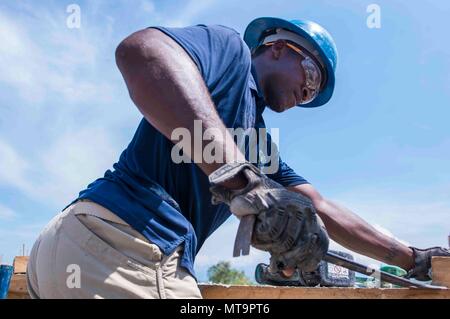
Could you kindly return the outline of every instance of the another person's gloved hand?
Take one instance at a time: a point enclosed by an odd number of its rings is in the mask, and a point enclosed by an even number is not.
[[[314,270],[328,249],[329,241],[324,225],[316,213],[311,201],[306,197],[290,191],[261,173],[258,168],[249,163],[234,163],[224,165],[209,176],[211,184],[212,200],[214,204],[225,203],[230,206],[230,211],[239,218],[251,214],[257,215],[252,238],[252,246],[271,253],[271,267],[274,271],[279,270],[298,267],[305,270]],[[223,183],[240,175],[244,176],[247,182],[244,188],[237,190],[232,190],[222,186]]]
[[[413,251],[415,264],[414,268],[409,271],[407,275],[408,278],[414,278],[418,280],[425,281],[431,280],[431,258],[434,256],[446,256],[450,257],[450,250],[440,247],[434,247],[426,249],[419,249],[414,247],[410,247]]]

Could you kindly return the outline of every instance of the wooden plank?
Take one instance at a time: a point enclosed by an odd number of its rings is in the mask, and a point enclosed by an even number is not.
[[[29,256],[16,256],[14,259],[13,264],[14,270],[14,274],[21,274],[26,273],[27,266],[29,258]]]
[[[412,299],[450,299],[450,289],[444,290],[411,289],[405,288],[393,289],[371,288],[315,288],[293,287],[257,286],[237,286],[215,285],[199,285],[204,299],[403,299],[407,298]],[[449,284],[450,257],[433,257],[432,261],[433,271],[434,283],[440,285]],[[26,274],[15,274],[12,278],[8,298],[13,299],[28,299],[30,297],[27,291],[26,278]]]
[[[24,274],[14,274],[11,280],[8,296],[8,299],[29,299],[30,297],[28,293],[26,281],[26,275]]]
[[[374,288],[315,288],[293,287],[257,286],[236,286],[214,285],[199,285],[202,295],[206,299],[408,299],[450,299],[450,289],[446,290],[411,289],[407,288],[392,289]],[[29,299],[30,297],[27,291],[26,280],[26,275],[21,274],[13,276],[8,297],[10,299]]]
[[[450,257],[432,257],[432,270],[433,284],[438,285],[445,286],[450,288]]]
[[[438,290],[403,288],[394,289],[372,288],[316,288],[294,287],[256,286],[235,286],[213,285],[200,285],[202,296],[206,299],[407,299],[450,299],[450,289],[446,290]]]

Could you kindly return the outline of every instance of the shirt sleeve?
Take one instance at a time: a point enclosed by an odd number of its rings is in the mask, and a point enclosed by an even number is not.
[[[205,82],[209,88],[217,84],[217,82],[222,80],[228,69],[232,66],[235,68],[243,67],[248,68],[251,62],[250,53],[237,31],[231,28],[221,25],[206,25],[200,24],[181,28],[154,26],[150,28],[158,29],[170,37],[175,41],[186,51],[198,68]]]

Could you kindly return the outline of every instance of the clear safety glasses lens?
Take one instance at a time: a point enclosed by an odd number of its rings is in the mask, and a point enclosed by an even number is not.
[[[306,104],[312,102],[318,95],[320,90],[321,82],[321,74],[320,70],[314,61],[308,56],[304,56],[304,58],[301,63],[305,76],[305,84],[302,89],[302,100],[300,104]]]

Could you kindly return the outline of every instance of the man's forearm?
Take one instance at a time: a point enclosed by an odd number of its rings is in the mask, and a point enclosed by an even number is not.
[[[310,184],[289,187],[289,190],[300,193],[310,198],[313,202],[318,214],[322,219],[331,238],[338,243],[351,250],[383,262],[399,266],[405,269],[409,269],[413,267],[413,253],[411,249],[397,240],[380,232],[368,223],[348,209],[322,197]]]
[[[329,200],[323,200],[317,209],[319,215],[323,220],[331,238],[340,244],[351,250],[365,255],[389,264],[394,264],[406,269],[409,269],[413,267],[412,253],[411,249],[395,239],[380,232],[361,218],[346,208],[339,205]]]
[[[236,145],[230,133],[225,127],[216,110],[203,79],[197,67],[184,50],[174,41],[156,29],[146,29],[133,34],[122,42],[116,50],[116,58],[117,64],[126,82],[131,98],[146,119],[165,136],[170,139],[175,128],[184,128],[190,131],[191,140],[198,137],[194,137],[194,120],[200,120],[202,125],[201,135],[206,129],[213,129],[218,133],[214,135],[214,141],[208,140],[208,144],[213,142],[223,155],[223,161],[208,163],[203,160],[196,162],[203,171],[208,175],[226,162],[243,161],[244,157]],[[194,147],[194,142],[192,141],[190,157],[203,159],[203,145],[199,148]]]

